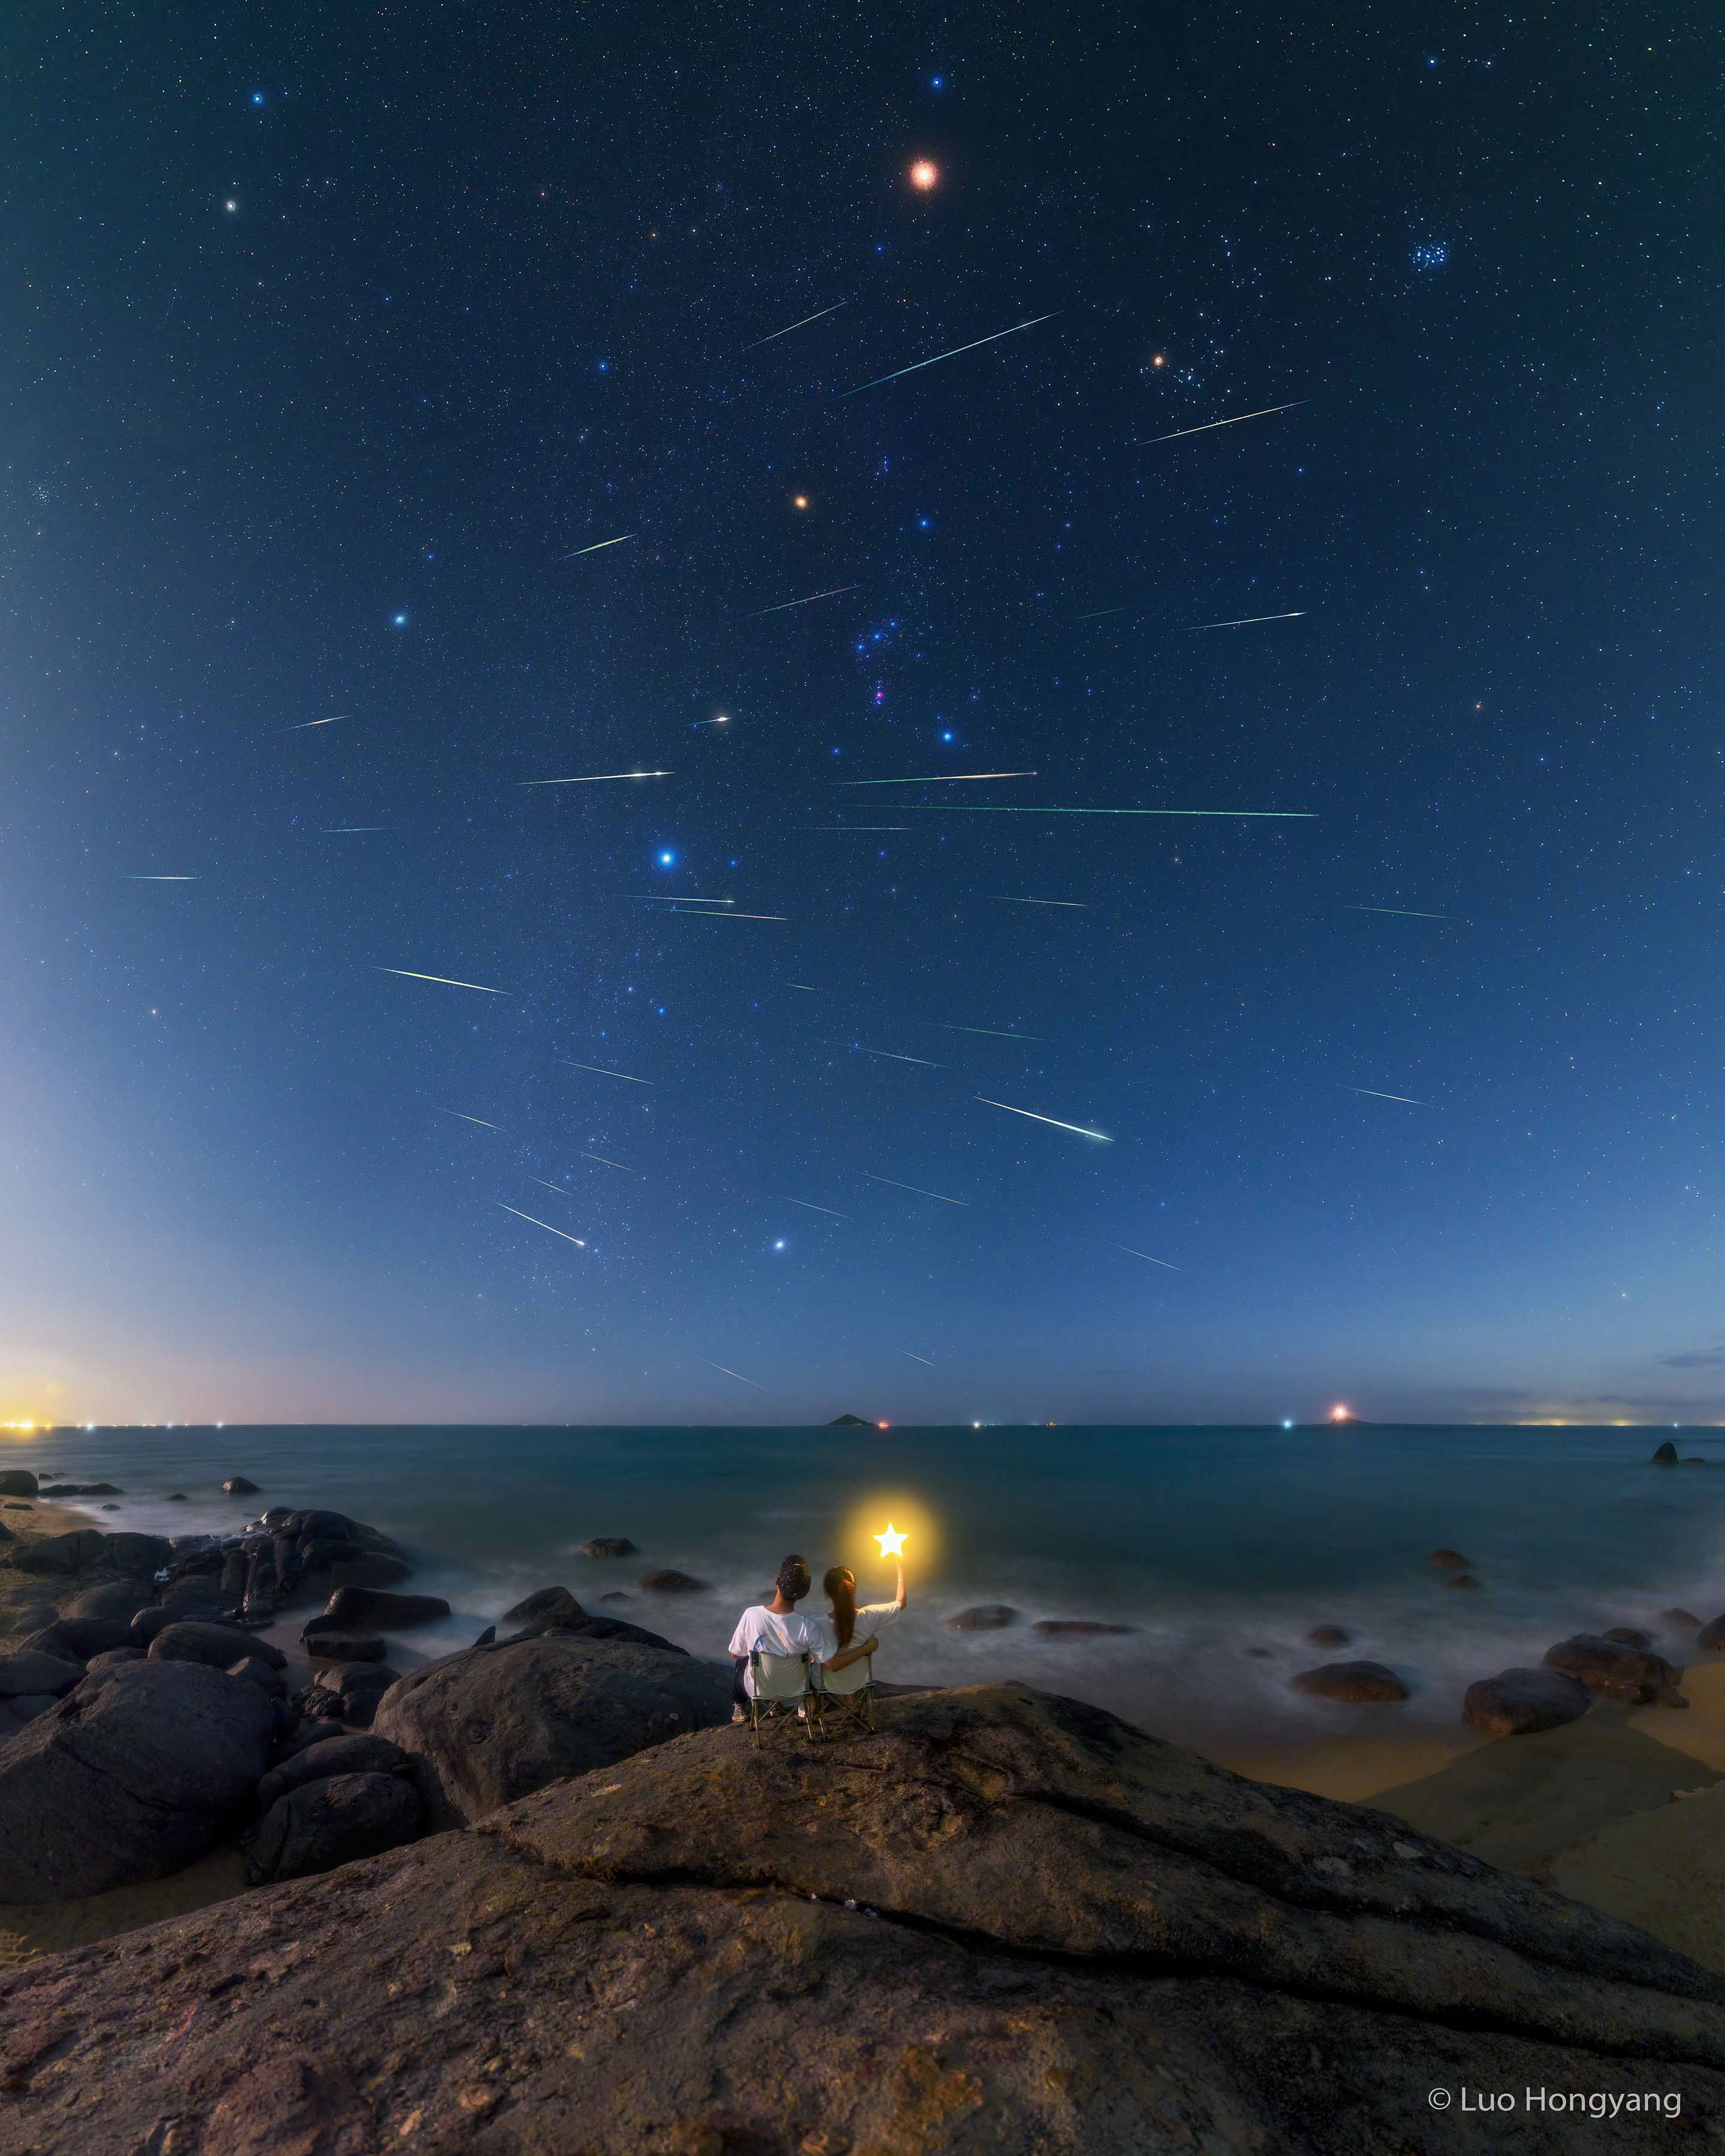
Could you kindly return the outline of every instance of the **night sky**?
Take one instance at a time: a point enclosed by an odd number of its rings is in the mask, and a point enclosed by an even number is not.
[[[1699,13],[1595,0],[1571,9],[968,7],[128,8],[19,0],[0,31],[9,97],[0,269],[0,1414],[67,1420],[971,1421],[1257,1421],[1351,1406],[1380,1419],[1712,1419],[1725,1414],[1717,1173],[1721,1096],[1721,35]]]

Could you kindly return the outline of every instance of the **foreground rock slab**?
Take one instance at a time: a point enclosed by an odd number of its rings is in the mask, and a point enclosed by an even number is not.
[[[831,1747],[756,1750],[730,1727],[676,1741],[521,1801],[484,1825],[28,1966],[0,1982],[0,2068],[8,2076],[7,2145],[84,2156],[151,2149],[191,2156],[292,2149],[326,2156],[408,2148],[439,2156],[1477,2156],[1507,2147],[1502,2120],[1431,2110],[1431,2088],[1584,2090],[1625,2098],[1681,2089],[1684,2146],[1716,2146],[1725,2130],[1725,1982],[1628,1927],[1484,1866],[1381,1815],[1239,1779],[1090,1707],[1011,1686],[893,1699],[879,1733]],[[1517,2112],[1516,2151],[1565,2156],[1582,2144],[1573,2116]],[[1613,2156],[1674,2148],[1671,2120],[1624,2108],[1608,2129]]]

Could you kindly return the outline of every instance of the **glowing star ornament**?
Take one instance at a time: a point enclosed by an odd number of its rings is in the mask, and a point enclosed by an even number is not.
[[[894,1529],[890,1521],[884,1532],[876,1534],[874,1537],[880,1545],[881,1556],[901,1556],[907,1535]]]
[[[908,176],[912,186],[920,192],[930,192],[938,183],[940,177],[938,167],[931,161],[926,158],[917,160],[911,166]]]

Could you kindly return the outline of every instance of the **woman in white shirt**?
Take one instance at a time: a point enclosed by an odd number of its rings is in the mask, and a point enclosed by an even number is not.
[[[847,1663],[861,1656],[869,1657],[868,1671],[873,1676],[872,1656],[881,1630],[901,1616],[908,1599],[902,1558],[899,1560],[895,1601],[858,1606],[855,1600],[855,1577],[849,1568],[834,1567],[824,1576],[823,1589],[830,1604],[830,1620],[839,1656]]]

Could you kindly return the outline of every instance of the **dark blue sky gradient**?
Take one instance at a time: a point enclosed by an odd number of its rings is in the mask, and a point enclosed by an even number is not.
[[[14,82],[0,287],[0,990],[8,1017],[1,1080],[0,1414],[80,1419],[800,1420],[850,1408],[901,1421],[1260,1419],[1349,1403],[1376,1419],[1712,1419],[1725,1412],[1715,1170],[1720,1099],[1720,164],[1715,33],[1648,5],[1531,22],[1492,11],[1172,9],[1147,26],[1122,8],[458,8],[431,15],[22,6],[0,33]],[[975,814],[982,805],[1304,811],[1312,821]],[[1044,313],[1038,326],[855,396],[870,378]],[[1034,773],[979,785],[848,787],[945,771]],[[1297,398],[1299,408],[1175,442],[1144,439]],[[672,778],[557,788],[523,781],[641,767]],[[677,892],[783,920],[666,915]],[[977,1095],[1110,1134],[1107,1145],[980,1103]],[[393,966],[507,989],[488,996],[382,973]]]

